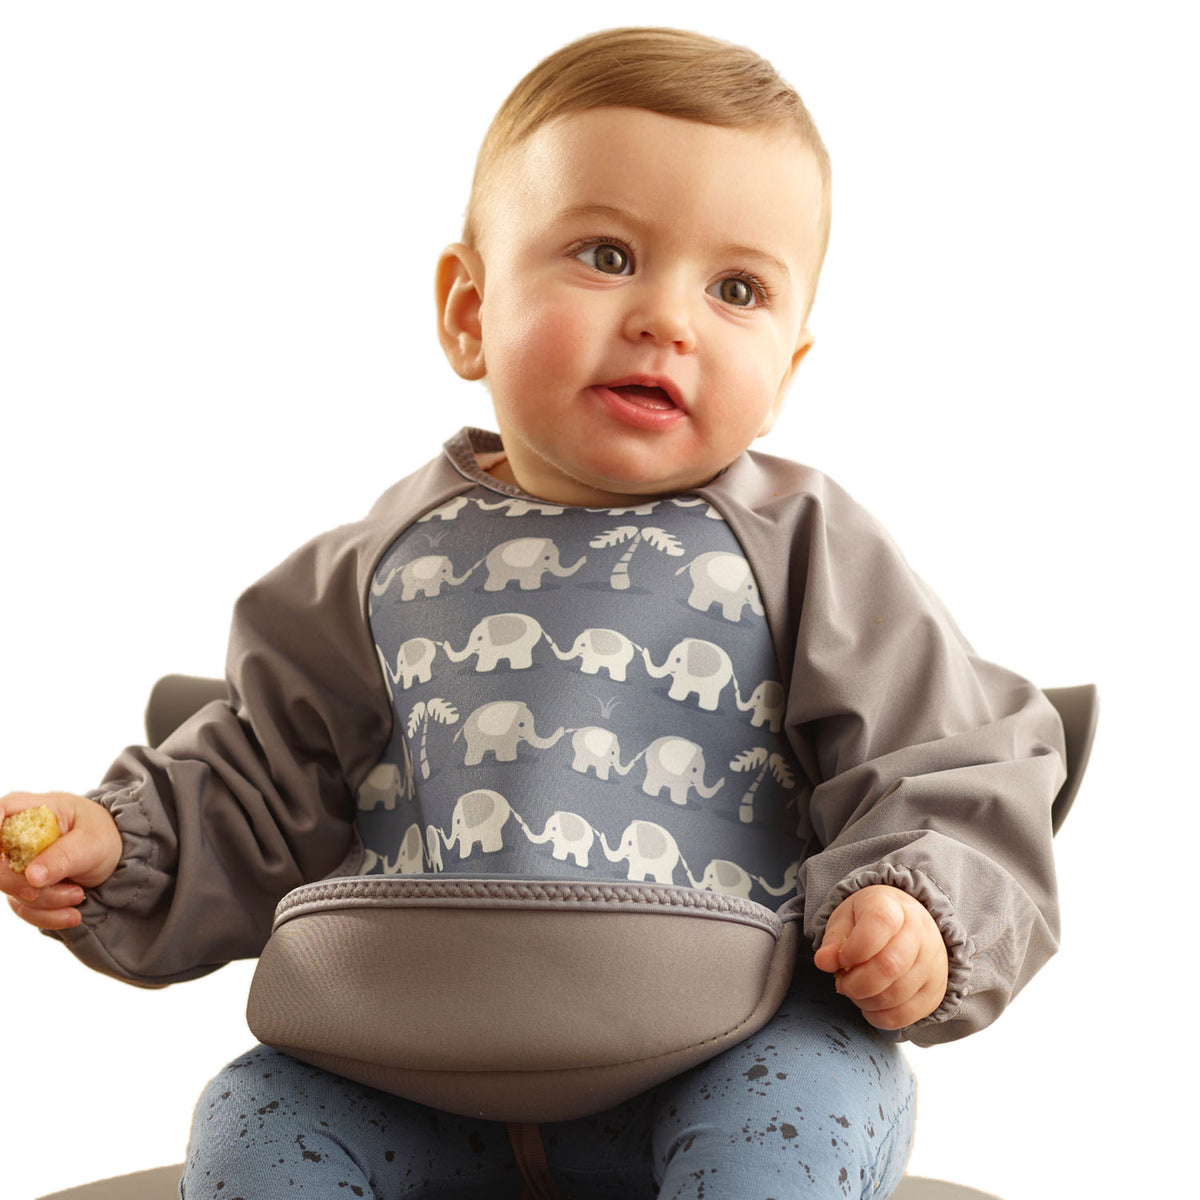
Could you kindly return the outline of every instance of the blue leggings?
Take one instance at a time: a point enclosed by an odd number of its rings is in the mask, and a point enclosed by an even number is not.
[[[696,1069],[595,1117],[541,1126],[547,1157],[557,1184],[568,1200],[789,1200],[796,1196],[884,1200],[898,1184],[910,1151],[915,1114],[912,1074],[895,1042],[871,1029],[823,978],[804,971],[778,1013],[758,1034]],[[229,1064],[210,1084],[198,1102],[181,1190],[186,1200],[268,1200],[295,1196],[392,1200],[516,1200],[520,1184],[505,1126],[435,1111],[311,1067],[262,1045]]]

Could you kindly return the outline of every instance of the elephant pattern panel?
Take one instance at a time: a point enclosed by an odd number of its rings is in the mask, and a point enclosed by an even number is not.
[[[809,789],[782,732],[785,694],[753,572],[721,514],[697,497],[677,497],[624,509],[570,509],[504,496],[480,485],[420,518],[392,543],[376,570],[370,596],[370,625],[396,718],[388,749],[359,789],[357,823],[366,850],[363,874],[457,873],[535,878],[652,880],[745,896],[773,906],[796,891]]]

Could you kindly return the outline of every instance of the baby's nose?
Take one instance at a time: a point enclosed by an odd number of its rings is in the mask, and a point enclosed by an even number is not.
[[[683,353],[695,349],[695,333],[693,316],[687,300],[677,288],[666,286],[644,286],[631,297],[631,305],[626,319],[625,330],[626,336],[635,341],[650,341],[658,345],[672,346]]]

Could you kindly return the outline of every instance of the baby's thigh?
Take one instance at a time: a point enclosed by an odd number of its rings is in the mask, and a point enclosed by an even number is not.
[[[898,1045],[863,1022],[856,1009],[832,992],[828,978],[805,972],[775,1017],[755,1036],[668,1084],[660,1093],[654,1135],[655,1171],[661,1182],[660,1200],[737,1198],[741,1200],[788,1200],[792,1197],[887,1197],[899,1182],[912,1145],[915,1084]]]
[[[314,1068],[262,1045],[228,1065],[207,1087],[196,1107],[181,1191],[186,1200],[271,1200],[275,1197],[377,1197],[384,1200],[461,1200],[476,1196],[490,1200],[517,1200],[519,1183],[504,1126],[441,1113]]]

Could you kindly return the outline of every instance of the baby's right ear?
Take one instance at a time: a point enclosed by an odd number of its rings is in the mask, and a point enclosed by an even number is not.
[[[465,244],[457,243],[447,247],[439,258],[436,274],[436,293],[439,339],[448,360],[458,375],[469,380],[479,380],[486,374],[482,339],[483,261],[478,252]]]

